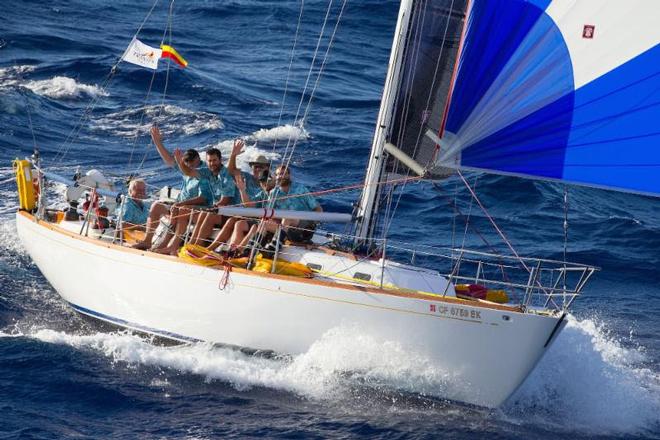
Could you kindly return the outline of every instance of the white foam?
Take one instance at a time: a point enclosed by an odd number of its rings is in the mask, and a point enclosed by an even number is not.
[[[643,349],[627,348],[610,336],[603,326],[591,319],[579,320],[569,315],[567,326],[536,369],[512,399],[505,409],[505,414],[522,415],[525,421],[533,419],[538,422],[569,430],[583,430],[599,433],[641,432],[660,426],[660,375],[644,366],[645,358]]]
[[[18,66],[11,66],[3,68],[0,68],[0,91],[7,90],[20,86],[20,79],[23,74],[33,71],[36,67],[28,65],[20,65]],[[16,106],[14,102],[10,101],[13,105],[3,110],[11,114],[16,113]]]
[[[256,387],[265,387],[292,392],[310,399],[339,401],[340,405],[373,405],[368,396],[364,399],[359,391],[365,387],[388,393],[402,390],[426,396],[443,397],[448,387],[456,386],[452,376],[410,349],[368,334],[355,326],[341,326],[327,332],[304,353],[293,357],[269,358],[226,348],[215,348],[206,344],[172,347],[155,346],[138,337],[119,333],[110,334],[74,335],[45,329],[28,331],[26,336],[50,343],[63,344],[80,349],[96,350],[116,362],[160,367],[202,376],[205,380],[227,382],[240,391]],[[642,350],[626,348],[611,338],[592,320],[578,320],[569,316],[567,327],[526,383],[495,417],[514,424],[536,425],[558,432],[585,432],[598,435],[627,433],[642,434],[647,430],[657,429],[660,411],[660,390],[658,374],[641,366],[645,358]],[[17,335],[15,331],[0,335],[6,337]]]
[[[36,67],[31,65],[19,65],[15,66],[11,66],[0,68],[0,80],[12,79],[23,74],[28,73],[34,71]]]
[[[6,255],[15,255],[24,257],[28,257],[27,252],[20,241],[18,237],[15,223],[12,218],[0,221],[0,251]]]
[[[133,137],[137,135],[147,135],[151,127],[154,123],[158,125],[162,133],[167,136],[175,134],[195,135],[203,132],[219,130],[224,128],[221,118],[216,114],[195,111],[172,105],[150,105],[150,106],[126,109],[118,112],[111,113],[106,116],[93,119],[93,127],[98,130],[105,131],[117,136],[128,137]]]
[[[249,162],[261,154],[271,161],[276,161],[281,157],[278,153],[257,147],[260,142],[288,141],[297,142],[308,140],[310,136],[307,130],[300,126],[287,124],[281,126],[270,128],[263,128],[243,137],[245,141],[246,145],[242,154],[237,157],[237,165],[245,171],[249,171]],[[218,148],[222,153],[224,157],[229,157],[234,143],[234,138],[227,140],[222,140],[208,146]]]
[[[74,99],[84,97],[92,97],[107,96],[109,94],[96,85],[90,85],[79,83],[72,78],[60,76],[57,76],[47,80],[27,81],[22,85],[39,95],[55,99]]]
[[[280,140],[289,141],[303,141],[309,139],[309,133],[303,126],[287,124],[285,125],[267,129],[263,128],[256,131],[250,136],[255,140],[262,142],[271,142]]]
[[[433,395],[441,392],[447,382],[449,375],[433,366],[415,353],[406,350],[401,346],[366,335],[354,327],[339,327],[328,332],[304,354],[290,358],[269,358],[244,353],[233,349],[213,347],[207,344],[172,347],[155,346],[137,337],[122,333],[82,335],[74,335],[47,329],[32,330],[25,335],[45,342],[68,345],[80,349],[94,349],[113,360],[134,364],[153,365],[202,376],[209,381],[218,380],[230,383],[238,390],[245,390],[255,386],[260,386],[289,391],[314,399],[339,399],[346,390],[355,385],[374,387],[393,387]],[[12,334],[5,333],[0,336],[16,336]]]
[[[271,161],[276,161],[280,158],[279,154],[271,151],[267,151],[258,147],[257,144],[249,144],[250,140],[248,139],[245,141],[248,142],[244,148],[242,154],[238,155],[236,161],[238,167],[245,171],[250,171],[249,162],[257,157],[257,156],[262,155]],[[234,139],[219,141],[209,145],[204,149],[212,147],[219,149],[225,159],[228,159],[232,151]],[[201,152],[202,159],[205,160],[204,152]]]

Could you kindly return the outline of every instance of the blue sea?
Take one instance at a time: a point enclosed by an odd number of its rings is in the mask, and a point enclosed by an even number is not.
[[[0,438],[129,438],[206,439],[226,437],[324,438],[660,438],[660,199],[579,187],[569,187],[567,259],[601,267],[575,304],[564,331],[522,387],[498,410],[486,410],[446,401],[434,391],[434,379],[442,373],[415,363],[402,350],[390,350],[366,336],[335,330],[317,341],[308,352],[292,357],[271,357],[201,344],[165,348],[128,333],[108,331],[84,320],[69,309],[31,261],[18,241],[14,220],[17,203],[10,160],[30,155],[36,141],[46,167],[64,176],[96,168],[117,181],[136,171],[154,188],[178,182],[177,174],[163,165],[146,135],[152,122],[161,126],[168,147],[203,148],[214,144],[227,154],[234,137],[249,138],[248,153],[281,157],[289,139],[295,143],[293,177],[316,191],[361,183],[366,165],[380,100],[399,2],[387,0],[348,1],[317,87],[315,80],[343,2],[333,1],[316,59],[314,53],[329,2],[310,0],[302,2],[278,0],[191,0],[175,2],[168,20],[169,2],[157,2],[137,38],[157,47],[171,22],[171,43],[190,64],[185,70],[163,60],[157,73],[122,62],[107,85],[109,72],[149,13],[153,2],[83,0],[3,0],[0,30]],[[563,259],[563,185],[507,177],[471,174],[467,177],[520,254]],[[390,235],[404,247],[425,244],[447,246],[462,239],[463,223],[454,224],[452,201],[468,211],[469,196],[454,177],[434,187],[423,182],[405,186]],[[320,198],[326,210],[350,212],[359,192],[347,190]],[[508,252],[481,212],[473,209],[470,222],[502,253]],[[54,184],[48,194],[61,196],[63,188]],[[300,15],[301,21],[295,53],[292,48]],[[468,245],[482,246],[478,237],[468,237]],[[116,274],[107,272],[108,284]]]

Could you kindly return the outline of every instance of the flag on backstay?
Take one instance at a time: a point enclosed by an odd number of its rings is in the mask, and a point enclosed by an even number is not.
[[[185,69],[188,63],[172,46],[162,44],[160,49],[149,46],[134,38],[131,42],[121,58],[124,61],[151,69],[156,70],[158,66],[158,60],[162,58],[167,58],[172,60]]]
[[[161,55],[162,58],[168,58],[174,61],[179,65],[184,68],[188,65],[188,62],[172,47],[168,45],[161,45],[162,54]]]
[[[151,69],[156,70],[158,66],[158,61],[161,57],[162,53],[161,49],[151,47],[134,38],[129,45],[122,57],[122,60],[134,64]]]

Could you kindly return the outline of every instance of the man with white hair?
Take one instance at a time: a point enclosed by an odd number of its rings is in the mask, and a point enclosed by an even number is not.
[[[150,203],[144,200],[146,197],[146,183],[141,179],[134,179],[129,182],[128,194],[123,203],[118,209],[117,216],[121,216],[122,222],[123,229],[133,229],[144,230],[146,225],[150,207]]]

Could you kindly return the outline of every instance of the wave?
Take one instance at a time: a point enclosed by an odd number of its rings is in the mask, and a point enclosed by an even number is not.
[[[237,165],[245,171],[249,171],[249,161],[259,155],[264,155],[268,160],[275,161],[280,158],[280,154],[265,149],[259,148],[259,142],[263,143],[279,141],[307,141],[310,137],[309,132],[303,127],[297,125],[285,124],[285,125],[269,128],[263,128],[243,137],[246,143],[243,154],[237,156]],[[233,147],[234,139],[229,139],[216,142],[207,146],[218,148],[222,153],[224,157],[228,157]]]
[[[16,257],[21,258],[29,258],[27,252],[18,238],[15,223],[12,221],[2,221],[0,224],[0,249],[6,257],[0,258],[0,261],[11,260]]]
[[[274,152],[265,150],[258,147],[258,144],[254,143],[250,144],[247,142],[242,154],[238,155],[236,159],[237,165],[240,168],[244,171],[250,171],[249,162],[257,157],[257,156],[262,155],[271,161],[276,161],[280,158],[279,154]],[[234,142],[234,138],[229,140],[224,140],[213,143],[206,146],[205,150],[212,147],[220,150],[224,159],[228,159],[231,153]],[[205,155],[203,151],[200,153],[203,159],[205,159]]]
[[[581,320],[569,315],[566,327],[557,339],[547,354],[520,389],[503,409],[503,413],[522,419],[526,422],[532,421],[558,429],[570,431],[581,430],[603,434],[610,433],[643,433],[647,430],[660,429],[660,375],[645,365],[647,361],[643,348],[628,348],[611,336],[604,325],[592,319]]]
[[[423,397],[434,396],[441,398],[446,387],[455,385],[451,373],[438,368],[422,356],[399,344],[383,340],[352,326],[341,326],[330,330],[311,346],[307,352],[292,357],[251,354],[235,349],[214,347],[206,343],[172,347],[153,346],[145,339],[124,333],[76,335],[46,329],[30,330],[25,336],[51,343],[98,351],[112,360],[135,365],[157,366],[183,373],[203,376],[205,380],[225,382],[242,392],[255,387],[263,387],[295,393],[305,398],[354,404],[357,396],[362,405],[370,406],[368,389],[387,393],[414,393]],[[498,420],[516,424],[530,423],[555,430],[594,433],[642,433],[660,422],[660,381],[657,373],[641,366],[645,360],[643,350],[625,348],[592,320],[579,320],[569,316],[567,327],[531,376],[509,402],[494,414]],[[15,331],[0,336],[16,336]]]
[[[0,68],[0,91],[6,91],[14,89],[20,86],[23,79],[24,74],[34,71],[36,67],[31,65],[19,65],[15,66]],[[12,100],[12,108],[15,109],[15,105]],[[9,112],[15,114],[15,110]]]
[[[15,173],[12,167],[0,167],[0,219],[9,213],[13,214],[17,210],[19,205],[15,180]],[[4,242],[4,233],[0,233],[0,243]],[[5,223],[0,225],[4,227]]]
[[[50,79],[43,80],[29,81],[25,82],[22,86],[41,96],[45,96],[54,99],[68,100],[86,97],[91,98],[108,96],[108,93],[96,85],[90,85],[79,83],[72,78],[61,76],[57,76]]]
[[[107,132],[113,135],[130,138],[131,137],[147,135],[151,126],[155,123],[165,135],[181,134],[186,135],[195,135],[203,132],[219,130],[225,127],[219,115],[206,112],[199,112],[168,104],[163,106],[157,105],[152,105],[128,109],[112,113],[92,120],[93,128],[99,131]]]
[[[297,125],[286,124],[284,125],[267,129],[265,128],[257,130],[250,136],[252,140],[263,142],[272,142],[281,140],[292,141],[303,141],[308,140],[310,136],[308,131],[304,127]]]
[[[259,354],[249,354],[236,349],[214,347],[209,344],[197,344],[173,347],[156,346],[139,337],[125,333],[98,333],[87,335],[76,335],[48,329],[33,329],[23,333],[16,328],[9,332],[0,332],[0,337],[16,337],[25,336],[45,342],[66,345],[79,349],[91,349],[102,353],[114,361],[169,368],[179,372],[201,375],[208,381],[221,381],[229,383],[238,390],[247,390],[253,387],[266,387],[292,392],[304,397],[323,400],[341,398],[356,383],[373,387],[390,387],[394,385],[398,388],[431,394],[436,393],[448,383],[449,375],[433,366],[421,357],[397,344],[385,341],[363,334],[353,327],[345,326],[330,330],[303,354],[294,357],[284,356],[267,357]]]
[[[15,80],[24,74],[29,73],[35,70],[37,66],[29,65],[18,65],[14,66],[11,66],[0,68],[0,80],[2,80],[2,84],[5,85],[7,81]]]

